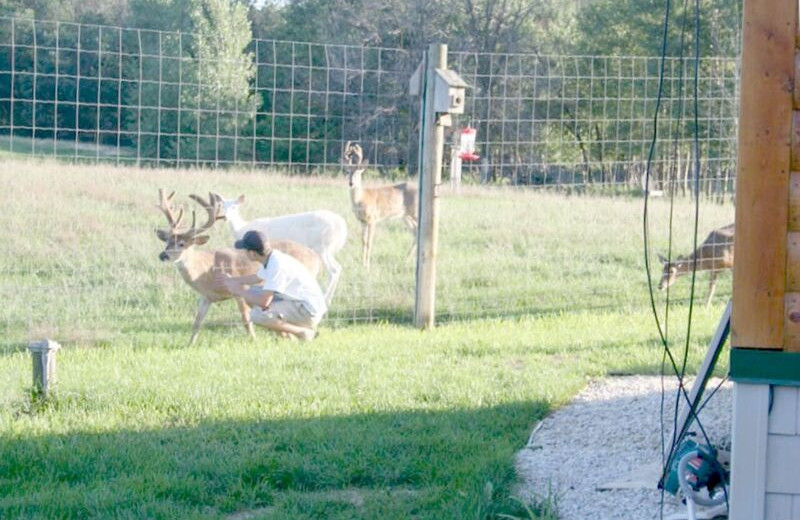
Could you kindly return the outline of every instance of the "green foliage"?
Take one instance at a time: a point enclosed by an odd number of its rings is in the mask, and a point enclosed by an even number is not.
[[[40,18],[46,20],[52,20],[71,21],[75,20],[74,0],[0,0],[0,15],[5,16],[14,16],[24,18]]]
[[[195,35],[193,42],[192,55],[197,67],[194,78],[201,87],[194,91],[186,88],[182,94],[182,107],[189,110],[218,112],[213,131],[201,128],[202,123],[193,117],[185,118],[183,132],[191,136],[197,134],[235,136],[246,133],[251,127],[251,122],[258,108],[258,100],[252,92],[252,85],[255,75],[254,54],[250,50],[252,34],[246,6],[227,0],[205,0],[196,4],[191,14]],[[238,159],[235,155],[236,142],[233,138],[220,141],[207,140],[198,150],[199,159],[232,162]]]
[[[127,0],[127,17],[121,25],[131,27],[167,31],[180,31],[191,32],[193,28],[191,24],[190,12],[199,0]]]
[[[407,79],[418,63],[419,53],[432,41],[449,42],[455,68],[471,83],[471,117],[488,144],[503,141],[484,153],[497,168],[490,173],[498,183],[539,184],[555,177],[574,184],[639,183],[645,151],[635,144],[649,139],[660,63],[657,58],[624,61],[609,55],[659,55],[664,6],[653,2],[494,1],[402,2],[301,0],[258,8],[229,0],[119,0],[101,5],[73,0],[40,0],[29,5],[5,1],[1,8],[11,14],[88,22],[113,21],[121,25],[158,30],[140,32],[103,26],[17,21],[14,52],[0,55],[0,97],[13,100],[0,103],[0,126],[13,127],[15,136],[42,139],[134,149],[145,164],[230,164],[248,162],[301,165],[304,171],[338,162],[339,142],[356,137],[374,142],[368,153],[386,176],[393,167],[415,172],[415,104],[405,95]],[[734,60],[707,60],[700,64],[701,88],[699,135],[713,136],[700,142],[701,157],[726,159],[703,167],[710,182],[726,184],[733,173],[736,72]],[[693,61],[674,58],[668,63],[665,87],[661,133],[684,143],[657,150],[657,160],[673,157],[654,173],[659,182],[675,177],[690,152],[692,105],[685,102],[690,93]],[[702,56],[734,55],[738,46],[739,4],[703,0],[701,14]],[[667,55],[692,54],[692,6],[673,6]],[[0,42],[10,42],[11,21],[0,21]],[[274,39],[352,44],[323,46],[299,45]],[[252,35],[271,37],[272,41],[252,41]],[[36,53],[31,46],[35,40],[42,50]],[[13,61],[17,74],[8,74]]]
[[[564,52],[597,56],[619,55],[646,56],[661,56],[665,16],[665,3],[658,0],[596,0],[583,3],[576,16],[575,38]],[[725,56],[730,57],[738,55],[741,26],[741,1],[701,0],[699,13],[701,56]],[[672,2],[670,13],[666,55],[672,57],[683,55],[689,57],[694,56],[694,25],[695,21],[694,2]]]

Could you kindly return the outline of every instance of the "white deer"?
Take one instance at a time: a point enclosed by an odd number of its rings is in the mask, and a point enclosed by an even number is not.
[[[236,277],[254,274],[259,270],[259,264],[250,260],[245,251],[233,249],[202,250],[193,246],[202,245],[209,241],[209,236],[203,233],[211,228],[217,219],[218,207],[196,195],[189,195],[206,210],[208,221],[198,229],[193,217],[192,227],[182,226],[183,208],[176,210],[172,205],[173,192],[166,197],[163,189],[159,189],[159,207],[166,217],[169,225],[168,230],[160,229],[156,231],[158,237],[167,244],[159,259],[163,261],[173,261],[184,281],[201,295],[193,326],[189,346],[194,343],[208,311],[213,303],[233,298],[237,303],[245,329],[251,338],[255,337],[247,303],[214,281],[215,271],[225,271]],[[315,252],[299,244],[288,241],[271,242],[271,246],[297,258],[315,276],[320,272],[320,259]]]
[[[408,182],[386,186],[370,188],[364,188],[362,181],[362,175],[368,165],[368,160],[363,159],[363,152],[361,146],[347,141],[343,157],[348,173],[352,208],[356,217],[362,224],[362,262],[365,268],[369,269],[371,252],[374,240],[376,224],[382,221],[395,218],[402,218],[406,224],[413,237],[412,243],[407,255],[407,259],[412,255],[416,247],[418,219],[418,188],[412,183]]]
[[[226,199],[217,193],[211,193],[220,207],[220,216],[226,219],[235,238],[240,240],[247,231],[254,230],[263,232],[271,242],[275,240],[290,240],[301,244],[316,252],[322,261],[328,276],[327,286],[324,292],[326,303],[330,304],[343,268],[334,256],[344,247],[347,239],[347,224],[343,217],[333,211],[321,210],[267,218],[258,218],[247,222],[241,215],[239,209],[245,202],[245,196],[241,195],[235,199]]]
[[[711,231],[702,244],[688,257],[679,256],[671,262],[660,253],[658,256],[663,265],[662,277],[659,284],[659,289],[664,289],[674,284],[678,277],[692,272],[696,262],[696,271],[709,271],[710,275],[709,284],[709,289],[705,305],[709,306],[713,298],[718,275],[725,270],[732,269],[734,260],[734,244],[735,224],[731,224]]]

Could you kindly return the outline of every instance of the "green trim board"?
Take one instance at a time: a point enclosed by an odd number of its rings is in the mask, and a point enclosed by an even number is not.
[[[754,349],[732,348],[730,358],[730,380],[741,383],[764,384],[774,384],[790,386],[800,386],[800,353]]]

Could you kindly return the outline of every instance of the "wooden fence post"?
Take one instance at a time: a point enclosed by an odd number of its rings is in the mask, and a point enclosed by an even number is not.
[[[443,160],[444,140],[444,128],[435,109],[434,102],[436,95],[436,69],[447,69],[447,46],[443,44],[431,44],[427,52],[424,70],[423,96],[422,101],[424,109],[421,143],[421,154],[419,182],[420,194],[415,307],[414,322],[417,327],[428,329],[434,327],[435,319],[436,256],[438,244],[438,226],[439,190]]]

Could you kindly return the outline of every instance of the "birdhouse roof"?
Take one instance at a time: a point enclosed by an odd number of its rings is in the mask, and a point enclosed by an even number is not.
[[[436,71],[437,75],[443,80],[451,87],[467,88],[468,86],[466,82],[454,71],[449,69],[441,69],[437,68]]]

